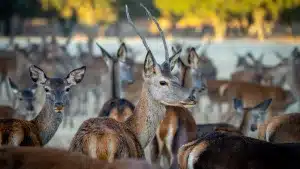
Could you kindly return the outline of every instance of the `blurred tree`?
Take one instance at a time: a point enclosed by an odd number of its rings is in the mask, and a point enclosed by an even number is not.
[[[181,17],[179,24],[180,27],[191,26],[191,27],[198,26],[202,23],[210,23],[214,28],[215,33],[215,37],[219,39],[225,36],[228,21],[233,18],[239,18],[242,26],[246,27],[250,26],[249,33],[256,34],[259,39],[264,39],[265,33],[271,33],[274,24],[278,19],[280,13],[285,9],[294,7],[300,5],[300,0],[202,0],[201,2],[198,0],[187,0],[183,1],[177,0],[154,0],[156,7],[164,13],[170,13]],[[251,27],[247,21],[250,14],[251,16],[252,24]]]
[[[117,17],[112,5],[115,2],[112,0],[41,0],[42,8],[47,11],[48,10],[54,9],[59,12],[60,17],[64,19],[65,21],[72,18],[75,15],[78,23],[81,24],[84,29],[84,31],[88,38],[88,46],[89,50],[93,55],[93,46],[94,38],[98,36],[99,25],[103,26],[101,27],[104,33],[107,26],[109,24],[116,21]]]
[[[41,0],[42,6],[43,9],[46,10],[53,9],[53,8],[59,12],[61,17],[68,19],[72,17],[73,15],[73,10],[74,10],[76,14],[78,19],[78,23],[86,25],[93,26],[101,22],[108,22],[110,23],[115,21],[116,19],[116,14],[112,8],[112,0]]]

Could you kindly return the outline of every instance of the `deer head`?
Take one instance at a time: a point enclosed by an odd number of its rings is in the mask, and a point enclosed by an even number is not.
[[[196,99],[194,95],[194,90],[190,91],[186,88],[182,87],[179,80],[176,76],[172,75],[171,72],[177,62],[170,62],[167,44],[164,34],[157,21],[148,10],[145,6],[141,4],[141,5],[145,10],[148,16],[156,25],[160,33],[160,36],[162,39],[165,52],[165,60],[162,64],[158,64],[155,59],[145,39],[139,32],[132,21],[129,14],[127,5],[125,6],[126,10],[127,19],[130,24],[134,29],[141,39],[147,51],[146,57],[144,63],[144,69],[143,74],[144,82],[144,86],[149,92],[153,99],[160,102],[162,104],[170,106],[183,106],[187,107],[192,106],[196,104]],[[177,55],[180,53],[178,51]],[[176,58],[177,56],[173,56]]]
[[[42,69],[34,65],[29,68],[31,80],[38,85],[42,85],[44,87],[46,94],[46,102],[52,106],[49,108],[53,108],[55,112],[59,112],[59,113],[63,112],[64,108],[64,107],[68,102],[68,95],[71,87],[76,85],[82,81],[86,68],[85,66],[73,70],[64,78],[49,78]]]
[[[32,87],[23,89],[19,89],[19,88],[9,77],[9,81],[12,91],[15,95],[15,101],[14,106],[18,113],[23,113],[19,115],[29,115],[35,113],[36,110],[37,100],[35,93],[37,85],[33,85]]]
[[[128,57],[127,48],[125,44],[126,43],[122,43],[119,48],[117,52],[117,56],[113,56],[110,54],[103,48],[97,43],[97,45],[100,49],[106,63],[109,67],[115,67],[112,65],[118,64],[120,79],[119,79],[122,84],[132,84],[134,81],[134,64],[133,60]]]
[[[236,54],[237,58],[236,66],[237,70],[239,68],[243,68],[243,69],[247,67],[250,67],[250,65],[246,58],[246,57],[239,55],[241,54]]]
[[[253,132],[255,132],[260,124],[263,124],[266,118],[267,110],[270,105],[272,101],[272,99],[267,99],[253,107],[249,108],[243,108],[243,103],[242,101],[238,99],[234,99],[234,106],[236,110],[239,114],[247,113],[250,114],[249,125],[250,130]]]
[[[296,46],[292,52],[292,63],[298,65],[300,64],[300,52],[298,48]]]

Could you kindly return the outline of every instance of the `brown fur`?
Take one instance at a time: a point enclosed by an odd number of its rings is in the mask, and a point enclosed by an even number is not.
[[[205,151],[206,147],[208,146],[208,142],[198,142],[203,138],[204,138],[208,135],[215,132],[233,135],[237,136],[241,136],[246,134],[245,128],[247,125],[248,120],[250,115],[249,112],[250,108],[243,108],[243,114],[241,122],[238,128],[230,125],[223,127],[218,125],[223,123],[217,123],[209,125],[210,131],[206,131],[208,132],[202,134],[200,138],[199,136],[198,139],[188,143],[180,147],[177,157],[179,164],[180,169],[188,169],[188,159],[191,153],[199,155],[201,152]],[[202,125],[205,126],[205,125],[206,124]]]
[[[155,167],[149,164],[143,160],[135,160],[131,159],[114,161],[114,163],[108,163],[105,161],[95,160],[79,153],[72,153],[58,149],[48,148],[24,147],[18,147],[20,148],[12,147],[2,147],[0,150],[0,168],[5,169],[17,168],[28,169],[41,169],[39,168],[48,169],[133,169],[131,168],[144,169],[158,168],[160,167]]]
[[[83,154],[87,154],[95,158],[112,162],[113,159],[118,158],[124,157],[133,158],[140,158],[144,157],[143,149],[140,144],[136,137],[128,127],[122,123],[118,123],[115,119],[109,118],[94,118],[86,121],[80,126],[82,132],[78,132],[73,139],[69,151],[74,152],[82,152]],[[93,145],[97,147],[88,147]],[[95,154],[91,153],[95,150]]]
[[[109,117],[114,119],[120,122],[123,122],[127,120],[133,113],[135,107],[132,103],[125,99],[115,98],[112,99],[107,101],[103,106],[100,112],[98,117]]]
[[[244,82],[232,82],[223,85],[219,88],[224,91],[223,92],[222,96],[227,96],[228,99],[230,103],[234,97],[243,100],[246,107],[251,107],[257,104],[267,98],[272,98],[273,100],[269,110],[268,113],[267,117],[268,119],[275,115],[279,112],[284,111],[286,105],[293,103],[293,99],[288,91],[287,91],[280,87],[268,86],[264,86],[257,84],[250,83]]]
[[[210,134],[203,138],[197,140],[193,142],[193,147],[186,159],[187,162],[180,165],[180,169],[234,169],[246,168],[257,169],[276,169],[289,168],[287,169],[295,168],[297,165],[299,160],[300,150],[299,144],[295,143],[291,144],[274,144],[259,140],[243,136],[239,136],[226,133],[215,132]],[[182,158],[179,155],[178,158]]]
[[[23,146],[41,146],[41,141],[39,137],[39,132],[35,124],[29,121],[22,120],[16,119],[1,119],[0,128],[0,134],[2,138],[1,143],[1,145],[13,145],[18,146],[16,145]]]
[[[252,82],[257,83],[259,84],[261,80],[259,74],[258,74],[253,71],[248,71],[244,70],[242,71],[238,71],[231,74],[231,80],[237,82]]]
[[[15,111],[12,107],[8,106],[0,106],[0,118],[12,118],[14,115]]]
[[[189,154],[193,149],[193,148],[197,143],[198,140],[194,140],[194,141],[188,143],[180,147],[178,151],[177,159],[179,166],[180,169],[186,169],[187,163],[187,158]]]
[[[227,97],[221,96],[219,92],[219,88],[224,84],[229,82],[231,81],[225,80],[214,80],[208,79],[206,80],[207,86],[207,95],[210,101],[210,102],[214,102],[218,104],[219,108],[218,112],[222,112],[221,104],[223,103],[227,103],[228,102]]]
[[[16,113],[15,109],[14,109],[10,106],[0,106],[0,119],[16,118],[21,119],[25,119],[26,117],[25,115],[21,115]]]
[[[285,114],[276,116],[273,117],[264,124],[264,132],[266,140],[270,142],[279,143],[291,143],[300,142],[300,133],[299,135],[300,127],[300,114],[298,113],[293,113],[289,114]]]
[[[197,132],[196,123],[191,113],[191,112],[184,108],[167,106],[166,109],[166,116],[161,122],[156,134],[155,139],[150,143],[153,144],[157,144],[157,147],[153,146],[153,148],[157,148],[158,150],[159,151],[151,150],[153,159],[152,160],[153,164],[155,162],[163,155],[167,156],[169,161],[169,165],[173,164],[173,159],[177,160],[173,158],[174,154],[176,155],[178,150],[181,145],[191,141],[195,139],[197,135]],[[177,137],[183,137],[185,136],[188,138],[185,138],[184,142],[180,142],[179,138]],[[179,128],[183,128],[185,133],[184,134],[180,133],[179,135]],[[153,153],[157,153],[158,154],[153,154]],[[167,150],[165,151],[162,150]]]

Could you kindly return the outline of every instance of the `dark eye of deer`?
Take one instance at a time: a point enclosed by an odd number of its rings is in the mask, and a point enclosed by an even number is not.
[[[160,85],[164,86],[168,84],[167,83],[166,81],[160,81]]]
[[[47,92],[51,91],[47,88],[45,88],[45,92],[49,93]]]
[[[69,92],[70,90],[70,88],[66,88],[66,92]]]

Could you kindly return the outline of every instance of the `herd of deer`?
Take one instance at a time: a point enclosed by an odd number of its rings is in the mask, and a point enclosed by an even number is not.
[[[200,56],[196,51],[197,47],[189,47],[183,51],[181,45],[175,44],[172,48],[173,55],[170,56],[164,35],[158,23],[145,6],[141,5],[159,30],[165,52],[165,59],[162,64],[158,64],[144,37],[140,33],[131,20],[127,5],[126,12],[128,21],[143,42],[147,52],[144,64],[135,64],[125,44],[121,44],[116,55],[111,55],[101,46],[97,44],[102,53],[103,57],[91,57],[92,53],[86,53],[81,50],[79,59],[70,57],[67,51],[68,38],[66,45],[59,45],[54,36],[49,44],[43,39],[43,45],[33,44],[24,49],[15,45],[1,51],[0,72],[1,99],[0,114],[0,167],[4,169],[20,168],[25,169],[46,168],[57,169],[138,168],[221,169],[283,169],[291,169],[297,167],[300,154],[300,114],[295,112],[288,114],[281,114],[290,105],[300,100],[300,76],[298,72],[300,64],[300,52],[296,47],[288,58],[276,53],[281,62],[274,66],[265,66],[262,62],[263,56],[257,59],[250,53],[238,57],[236,67],[237,71],[233,73],[230,80],[218,80],[216,68],[204,51]],[[84,115],[91,114],[86,111],[95,111],[99,116],[84,121],[73,138],[68,151],[50,148],[38,148],[47,144],[55,134],[63,120],[73,126],[72,116],[80,114]],[[210,103],[204,113],[209,116],[215,103],[219,106],[220,123],[197,124],[191,110],[204,95],[209,98]],[[86,102],[90,102],[87,92],[91,88],[97,105],[94,110],[88,109]],[[146,162],[144,149],[149,146],[151,164]],[[230,104],[228,111],[223,113],[221,107],[224,102]],[[282,89],[285,82],[290,86],[290,90]],[[103,98],[107,100],[102,107],[100,103]],[[70,72],[65,76],[61,76],[66,72]],[[100,84],[106,86],[99,89]],[[247,58],[251,59],[252,63],[248,62]]]

